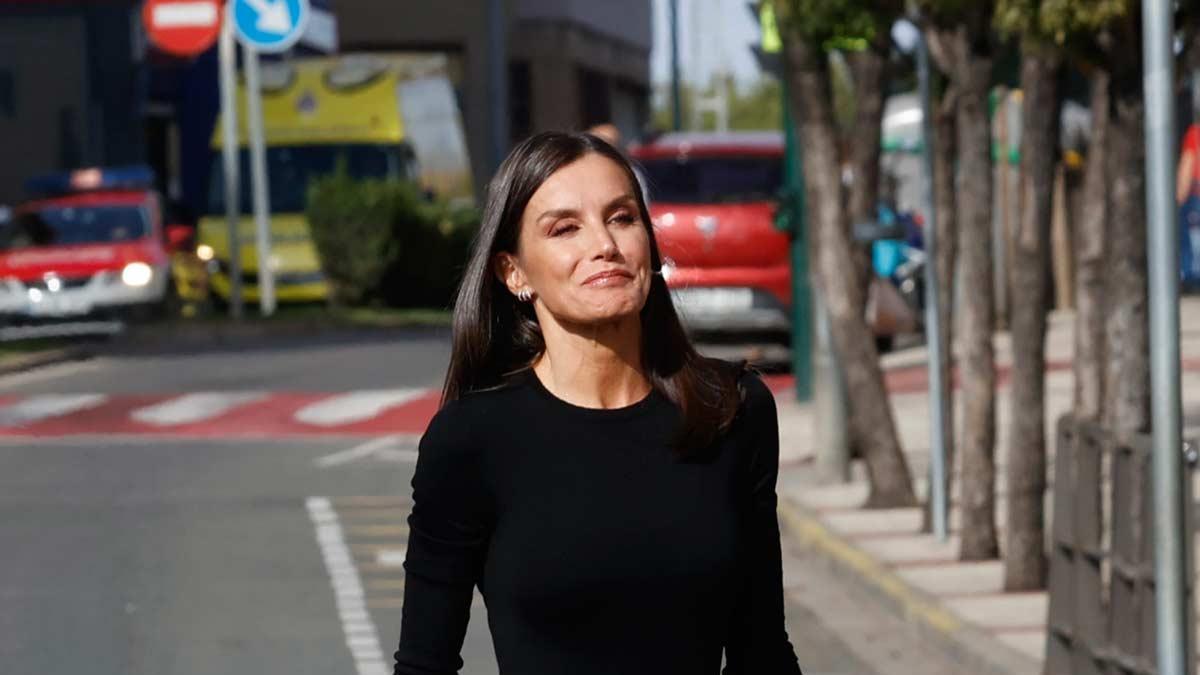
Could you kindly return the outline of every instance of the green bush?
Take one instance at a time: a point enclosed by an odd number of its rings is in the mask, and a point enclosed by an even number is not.
[[[313,182],[309,189],[307,217],[323,270],[331,285],[333,303],[354,306],[380,304],[399,307],[443,307],[448,305],[460,277],[478,221],[477,211],[428,201],[414,183],[396,180],[357,180],[340,172]]]

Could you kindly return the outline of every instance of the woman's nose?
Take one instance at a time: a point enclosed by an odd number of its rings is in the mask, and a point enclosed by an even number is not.
[[[608,260],[618,258],[620,254],[616,241],[608,227],[602,225],[597,228],[596,254],[595,258]]]

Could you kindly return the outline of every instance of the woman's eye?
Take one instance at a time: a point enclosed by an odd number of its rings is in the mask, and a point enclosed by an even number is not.
[[[632,213],[622,212],[612,216],[611,222],[614,222],[622,224],[631,224],[637,221],[637,219]]]
[[[578,229],[578,225],[574,223],[566,223],[564,224],[557,225],[550,231],[550,236],[554,237],[570,233]]]

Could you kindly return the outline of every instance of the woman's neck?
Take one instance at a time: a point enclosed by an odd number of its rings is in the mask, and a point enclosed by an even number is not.
[[[610,409],[632,405],[645,397],[652,388],[641,364],[641,339],[639,318],[635,316],[614,324],[574,328],[553,324],[542,324],[546,349],[533,365],[534,371],[544,386],[556,396],[580,407]]]

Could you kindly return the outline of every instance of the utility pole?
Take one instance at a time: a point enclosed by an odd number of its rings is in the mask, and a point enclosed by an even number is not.
[[[488,0],[488,60],[489,78],[488,91],[489,95],[491,163],[492,170],[497,169],[507,155],[510,131],[508,119],[509,108],[508,95],[508,20],[505,0]]]
[[[260,59],[257,48],[245,42],[242,46],[246,83],[246,93],[253,211],[256,226],[257,272],[260,312],[264,316],[271,316],[276,310],[275,284],[272,248],[272,236],[270,228],[270,202],[267,184],[268,177],[266,163],[261,94]]]
[[[680,82],[679,54],[678,33],[678,0],[669,0],[670,47],[671,61],[671,85],[673,130],[678,131],[682,129],[682,116]]]
[[[939,306],[941,290],[938,285],[937,255],[938,247],[938,224],[933,187],[934,155],[933,113],[931,99],[931,76],[928,48],[924,35],[918,32],[917,59],[922,118],[923,209],[927,215],[924,239],[926,254],[925,277],[925,300],[927,366],[930,389],[931,440],[930,497],[934,533],[940,541],[946,541],[948,530],[948,500],[946,492],[947,457],[947,441],[944,422],[946,391],[941,362],[942,334]]]
[[[236,50],[231,3],[223,8],[225,14],[218,40],[219,74],[222,132],[222,148],[224,179],[225,212],[227,224],[228,249],[229,306],[231,318],[238,319],[243,317],[242,268],[240,231],[240,199],[239,150],[237,130],[236,79]]]
[[[1178,245],[1175,203],[1175,130],[1173,88],[1173,2],[1166,0],[1143,0],[1142,8],[1146,154],[1146,193],[1147,201],[1152,432],[1153,534],[1156,608],[1157,672],[1161,675],[1187,675],[1194,657],[1189,627],[1187,562],[1193,534],[1184,528],[1184,485],[1181,428],[1180,342]]]

